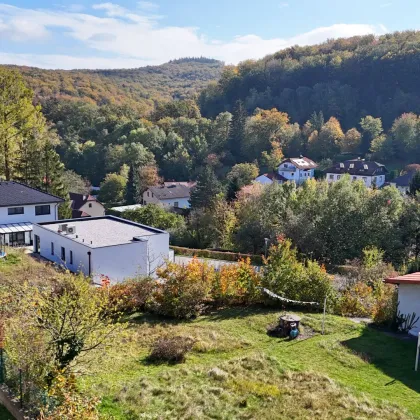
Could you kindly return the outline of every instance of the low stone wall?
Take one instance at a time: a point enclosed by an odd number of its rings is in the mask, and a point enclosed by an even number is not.
[[[20,409],[19,404],[13,402],[7,393],[4,389],[0,388],[0,404],[4,406],[12,415],[16,420],[25,420],[25,416],[24,415]],[[26,419],[28,418],[27,416]]]

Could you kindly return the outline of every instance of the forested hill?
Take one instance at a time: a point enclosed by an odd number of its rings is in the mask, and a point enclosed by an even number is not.
[[[69,71],[61,70],[50,70],[28,67],[18,67],[25,80],[34,91],[37,99],[42,103],[51,98],[66,99],[76,99],[100,105],[111,103],[130,106],[144,112],[150,111],[154,105],[154,101],[167,101],[173,99],[188,98],[199,92],[211,81],[219,79],[223,66],[222,62],[215,60],[203,58],[184,58],[186,59],[175,60],[159,66],[149,66],[135,69],[97,70],[73,70]],[[118,60],[114,64],[118,67]]]
[[[235,102],[239,99],[243,100],[249,113],[257,107],[268,109],[275,107],[282,111],[287,112],[293,121],[304,123],[314,111],[323,111],[325,117],[337,116],[345,129],[355,126],[364,115],[371,115],[381,117],[385,127],[389,128],[395,118],[406,112],[420,113],[420,32],[410,31],[385,35],[378,38],[373,35],[333,40],[318,45],[285,49],[258,61],[246,61],[235,67],[231,66],[226,67],[219,82],[212,84],[202,93],[200,100],[202,115],[213,116],[222,111],[233,109]]]

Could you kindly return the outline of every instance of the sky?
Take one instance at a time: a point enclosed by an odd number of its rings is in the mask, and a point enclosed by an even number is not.
[[[64,69],[85,68],[128,68],[161,64],[175,58],[204,56],[221,60],[228,64],[235,64],[246,59],[257,59],[292,45],[311,45],[333,38],[370,34],[378,35],[399,30],[420,29],[420,0],[414,0],[178,0],[156,0],[148,1],[116,0],[110,1],[92,0],[14,0],[9,3],[0,3],[0,63]]]

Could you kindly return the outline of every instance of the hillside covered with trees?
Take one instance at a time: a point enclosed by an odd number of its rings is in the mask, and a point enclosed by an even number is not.
[[[150,66],[133,69],[105,70],[50,70],[28,67],[15,67],[22,73],[27,84],[34,90],[37,100],[44,104],[50,98],[80,100],[92,104],[102,105],[109,104],[126,105],[144,114],[153,109],[155,101],[166,101],[191,97],[202,89],[211,81],[218,80],[224,64],[220,61],[203,58],[186,58],[177,60],[158,66]],[[118,61],[114,64],[118,68]]]
[[[242,62],[237,66],[226,66],[218,83],[213,83],[201,94],[200,103],[203,116],[214,116],[223,111],[232,111],[237,100],[242,100],[248,113],[252,113],[257,107],[267,109],[275,107],[287,113],[293,121],[303,124],[314,111],[322,111],[326,119],[333,116],[339,119],[345,130],[353,127],[366,115],[381,117],[385,128],[389,128],[397,117],[406,112],[420,113],[420,87],[418,80],[420,65],[420,32],[409,31],[390,34],[379,37],[372,35],[332,40],[318,45],[288,48],[257,61],[250,60]]]

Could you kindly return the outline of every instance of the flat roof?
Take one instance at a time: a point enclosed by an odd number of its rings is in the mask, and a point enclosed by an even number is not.
[[[386,283],[397,284],[420,284],[420,272],[416,272],[416,273],[409,274],[401,276],[399,276],[391,278],[387,278],[385,281]]]
[[[144,240],[153,235],[165,233],[164,231],[113,216],[106,216],[102,217],[97,217],[77,219],[70,219],[51,222],[39,223],[38,225],[46,229],[59,234],[58,230],[60,225],[65,224],[69,226],[74,226],[76,230],[75,234],[61,233],[60,235],[64,237],[75,241],[92,248],[96,248],[112,246],[132,243],[138,241]]]

